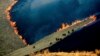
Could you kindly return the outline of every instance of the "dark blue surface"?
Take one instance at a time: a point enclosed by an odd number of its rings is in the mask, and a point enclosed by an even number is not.
[[[74,20],[79,19],[81,20],[82,19],[89,16],[94,14],[100,12],[100,0],[19,0],[19,2],[15,5],[13,7],[11,11],[10,11],[12,19],[11,20],[16,22],[19,32],[19,34],[23,36],[23,38],[25,38],[26,39],[28,44],[31,44],[44,37],[45,36],[50,34],[54,32],[60,27],[62,23],[72,23]]]
[[[81,51],[85,51],[83,50],[88,51],[93,51],[97,49],[100,49],[100,16],[99,18],[98,16],[99,20],[91,25],[88,26],[82,29],[81,30],[74,33],[70,36],[67,37],[63,40],[48,48],[49,50],[53,52],[56,51],[56,52],[59,51],[77,51],[75,50]]]

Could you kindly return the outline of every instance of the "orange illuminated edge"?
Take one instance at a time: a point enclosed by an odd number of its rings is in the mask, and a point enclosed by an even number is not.
[[[74,23],[73,21],[71,25],[64,23],[62,23],[60,28],[56,30],[58,31],[56,32],[61,31],[68,28],[73,25],[83,22],[85,20],[87,20],[87,18],[83,20],[76,20]],[[89,17],[89,19],[93,19],[93,21],[97,21],[96,20],[97,17],[94,15],[93,15]],[[87,25],[86,23],[85,27]],[[89,23],[91,23],[90,21]]]
[[[27,43],[25,39],[22,39],[24,38],[20,35],[18,33],[18,31],[16,26],[16,22],[11,21],[10,18],[11,20],[10,11],[12,8],[18,1],[15,1],[13,0],[12,4],[9,6],[8,7],[5,11],[5,12],[7,16],[7,18],[10,23],[10,24],[14,30],[14,32],[18,35],[19,35],[19,37],[23,42],[26,46]],[[57,32],[62,30],[65,29],[69,28],[70,26],[74,25],[83,21],[84,20],[76,20],[76,21],[71,24],[71,25],[64,23],[62,23],[60,28],[56,30],[58,31]],[[94,15],[90,16],[89,18],[93,19],[94,22],[96,20],[96,16]]]
[[[15,34],[19,35],[19,37],[23,42],[25,45],[28,45],[25,39],[24,40],[22,36],[18,34],[18,31],[16,26],[16,22],[11,21],[10,18],[11,20],[10,11],[13,7],[18,1],[16,0],[12,0],[11,6],[10,4],[7,9],[5,11],[7,19],[10,23],[10,25],[14,30]]]

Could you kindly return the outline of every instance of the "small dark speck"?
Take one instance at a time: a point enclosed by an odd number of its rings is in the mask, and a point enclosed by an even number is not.
[[[66,34],[61,34],[64,36],[66,36]]]
[[[35,46],[32,47],[35,48]]]
[[[50,45],[52,45],[52,42],[50,42]]]
[[[74,32],[74,29],[72,29],[72,32]]]
[[[62,40],[62,38],[56,38],[56,41]]]
[[[70,33],[70,31],[67,32]]]
[[[56,38],[56,42],[57,41],[60,39]]]

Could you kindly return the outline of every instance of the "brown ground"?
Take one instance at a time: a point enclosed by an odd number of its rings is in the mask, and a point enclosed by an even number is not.
[[[13,31],[14,30],[10,27],[9,23],[6,18],[5,12],[4,12],[5,10],[8,6],[9,4],[10,6],[11,0],[0,0],[0,56],[1,56],[5,54],[12,52],[10,51],[14,51],[14,50],[24,46],[22,42],[18,37]]]
[[[51,52],[45,51],[41,53],[34,54],[30,54],[30,56],[100,56],[100,50],[96,50],[94,51],[77,51],[73,52],[75,51],[71,52]]]
[[[7,22],[6,16],[4,12],[8,5],[11,3],[10,0],[0,0],[0,56],[2,56],[11,52],[15,50],[24,46],[21,41],[21,40],[17,38],[19,37],[15,34],[14,34],[13,30],[10,26],[8,20]],[[88,52],[84,51],[80,52],[76,51],[77,52],[68,52],[70,53],[66,52],[55,52],[51,53],[53,52],[44,51],[43,53],[33,54],[33,53],[29,55],[32,56],[100,56],[100,50],[95,50],[97,51],[92,52],[94,51]]]

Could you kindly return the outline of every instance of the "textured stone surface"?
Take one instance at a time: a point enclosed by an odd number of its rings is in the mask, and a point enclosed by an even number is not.
[[[7,54],[19,48],[24,47],[24,45],[20,39],[18,37],[13,31],[14,30],[10,27],[9,23],[6,18],[5,12],[4,12],[7,7],[11,4],[11,0],[0,0],[0,56],[5,55],[3,54]]]

